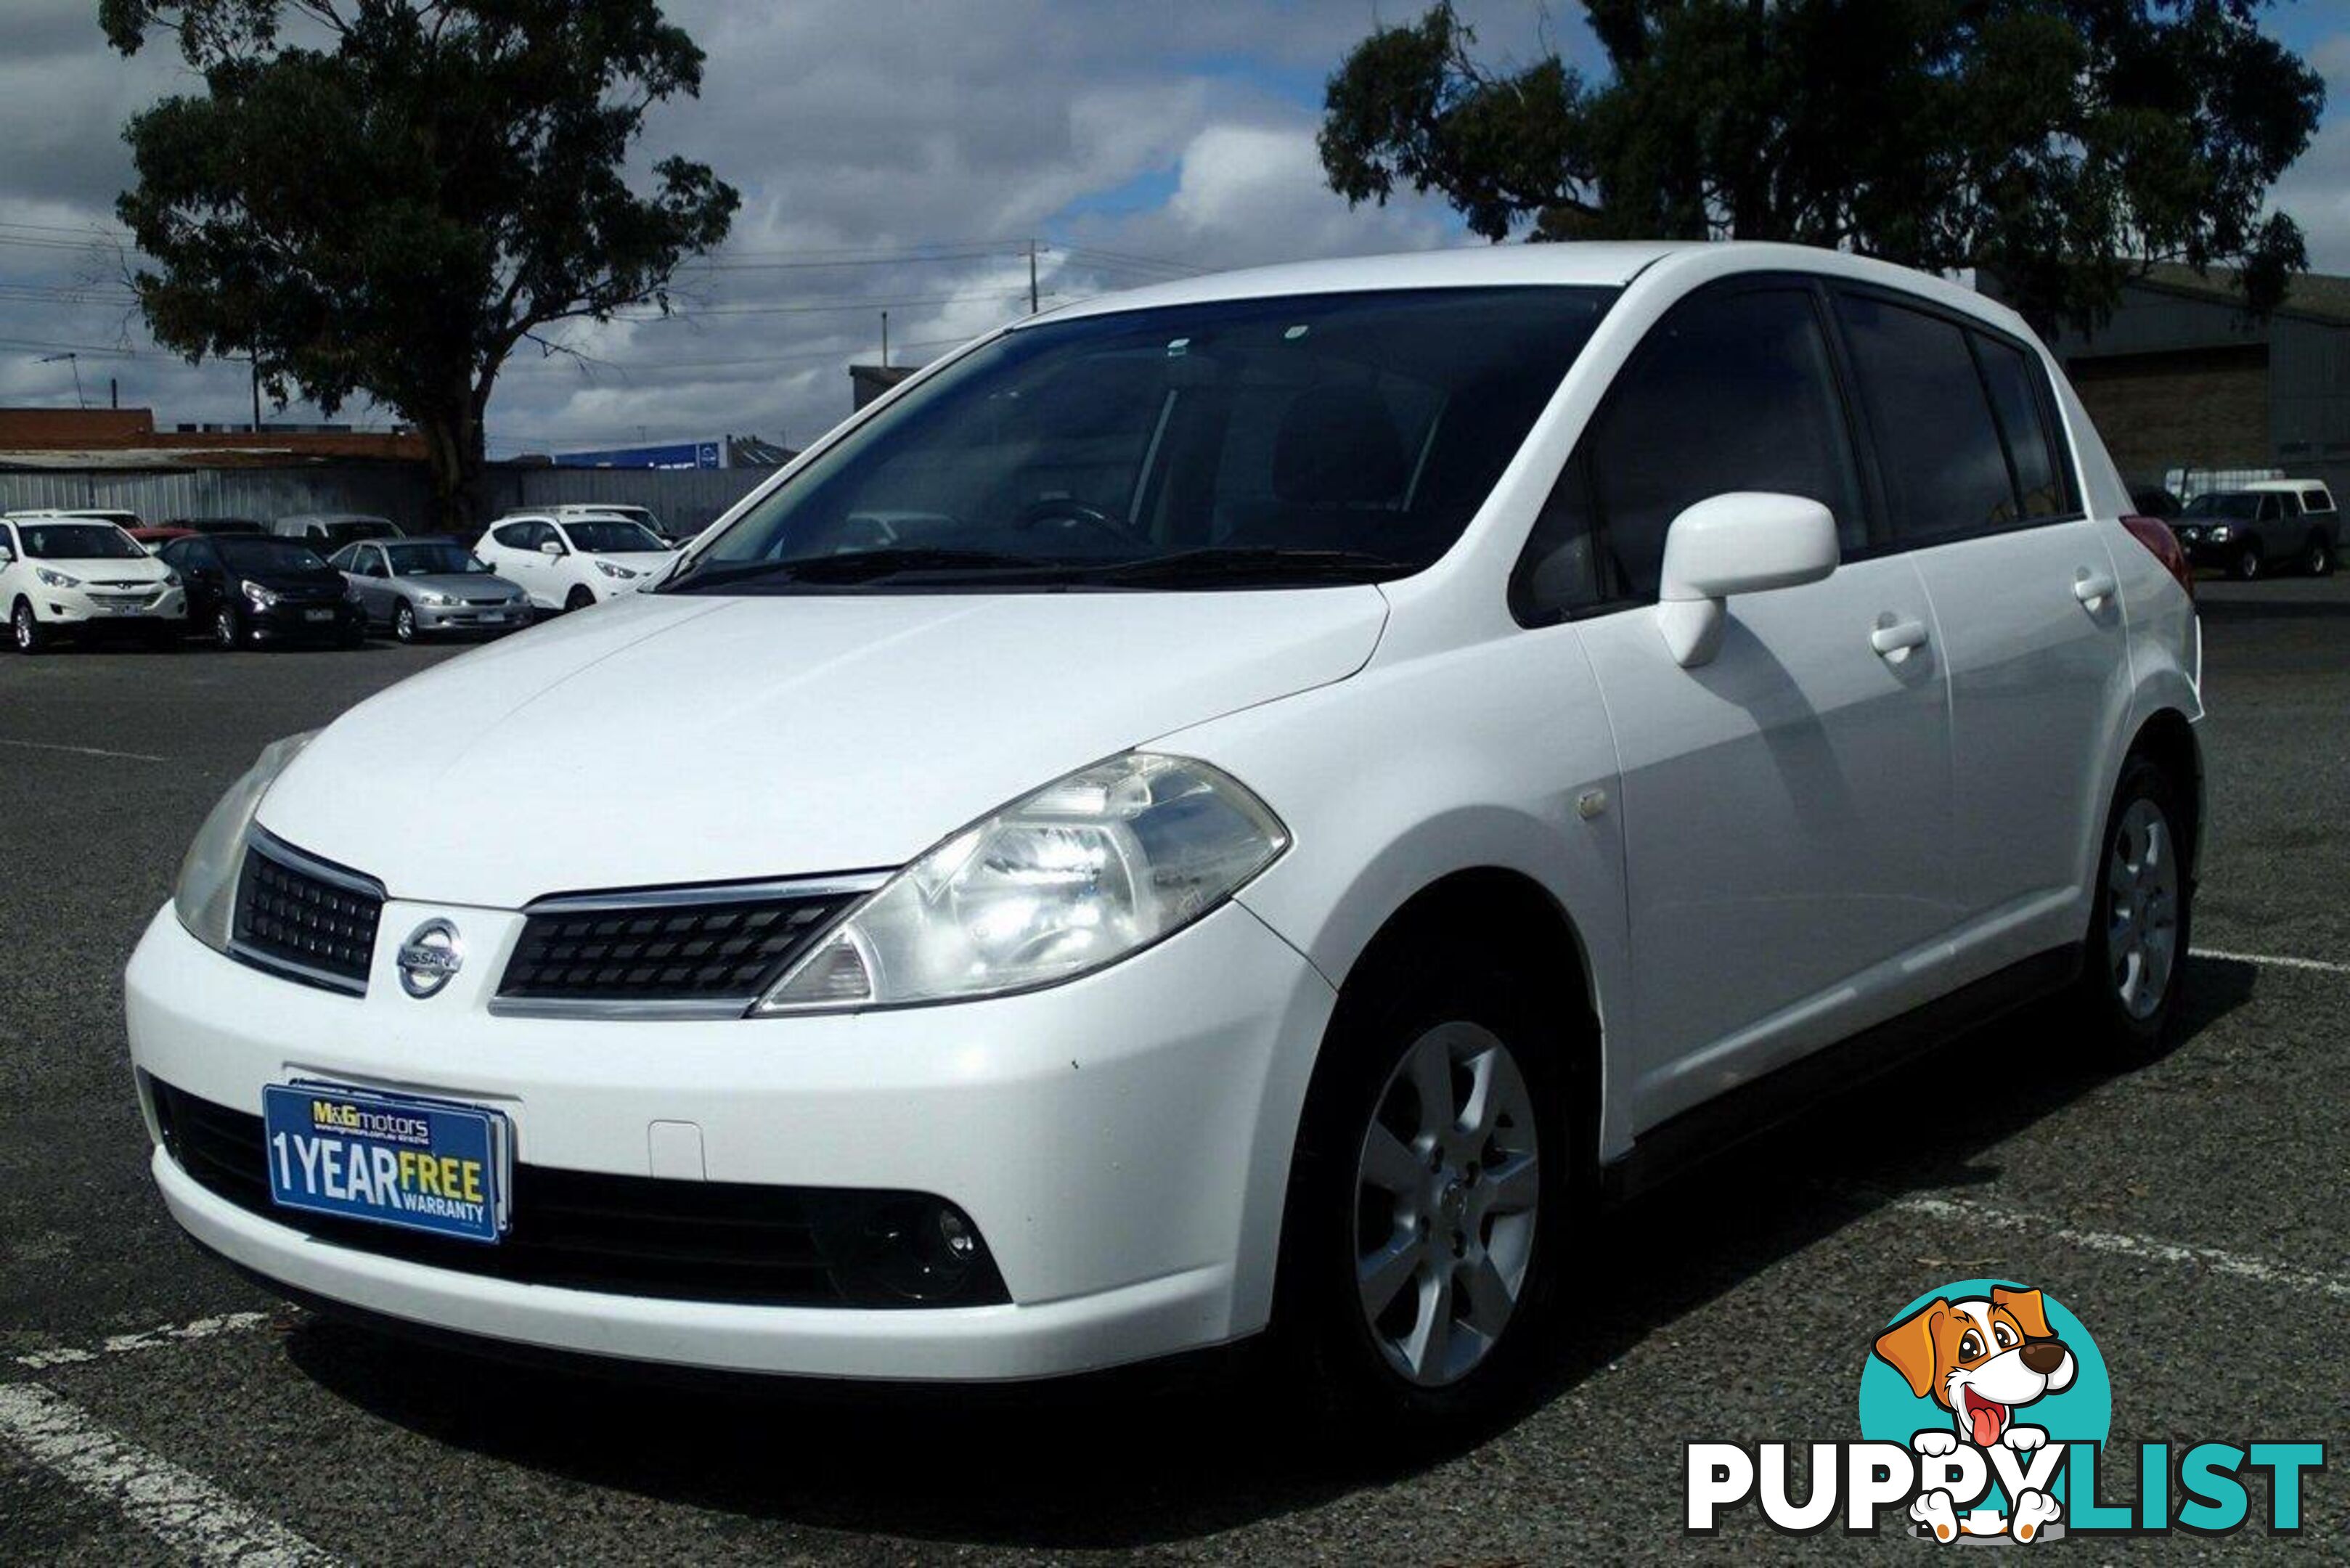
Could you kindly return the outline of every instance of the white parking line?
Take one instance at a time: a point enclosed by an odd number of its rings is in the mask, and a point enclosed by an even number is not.
[[[2207,949],[2191,949],[2191,956],[2218,961],[2251,963],[2255,965],[2293,969],[2335,974],[2350,974],[2350,963],[2287,956],[2245,953]]]
[[[0,745],[55,753],[161,763],[174,760],[161,755],[57,743],[0,738]]]
[[[2117,1233],[2075,1230],[2042,1216],[1988,1208],[1969,1200],[1918,1196],[1898,1199],[1890,1207],[1898,1211],[2008,1231],[2028,1231],[2050,1241],[2092,1251],[2203,1269],[2235,1277],[2350,1301],[2350,1279],[2295,1269],[2266,1260],[2211,1248]]]
[[[22,1354],[12,1358],[12,1365],[35,1371],[93,1362],[106,1355],[152,1349],[261,1327],[271,1322],[271,1314],[261,1312],[244,1312],[197,1319],[182,1324],[168,1325],[109,1337],[94,1348],[68,1347]]]
[[[260,1514],[204,1480],[128,1441],[92,1421],[78,1405],[31,1383],[0,1386],[0,1438],[87,1495],[116,1507],[186,1562],[248,1568],[330,1564],[337,1560],[282,1525]]]

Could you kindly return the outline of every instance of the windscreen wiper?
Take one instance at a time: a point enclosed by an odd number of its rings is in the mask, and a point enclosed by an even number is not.
[[[846,585],[864,584],[913,572],[969,573],[1024,573],[1053,565],[1032,557],[997,552],[931,546],[908,546],[734,564],[697,569],[691,566],[660,586],[660,591],[690,591],[756,583]]]
[[[1227,583],[1236,580],[1368,582],[1406,575],[1419,569],[1415,565],[1370,553],[1351,550],[1229,545],[1202,547],[1096,568],[1086,573],[1087,580],[1128,585],[1175,586],[1189,581]]]

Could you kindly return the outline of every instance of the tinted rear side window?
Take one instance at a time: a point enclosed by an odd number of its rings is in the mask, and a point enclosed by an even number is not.
[[[1892,532],[1898,542],[1913,545],[1956,537],[2014,523],[2019,513],[2001,436],[1964,331],[1950,321],[1868,296],[1839,295],[1837,308],[1845,325],[1884,480]]]
[[[1610,596],[1654,598],[1668,527],[1685,508],[1725,492],[1764,490],[1818,500],[1834,513],[1846,550],[1866,543],[1857,473],[1820,319],[1808,291],[1769,289],[1700,296],[1678,307],[1648,335],[1617,379],[1596,429],[1586,437],[1575,461],[1589,474],[1587,487],[1575,483],[1575,465],[1538,523],[1521,576],[1521,616],[1544,608],[1524,597],[1544,580],[1552,612],[1573,606],[1557,599],[1584,590],[1560,551],[1572,552],[1590,526],[1586,506],[1596,506],[1611,575]]]
[[[2023,352],[2013,345],[1980,334],[1970,334],[1999,424],[2013,462],[2022,515],[2028,519],[2061,516],[2074,510],[2061,478],[2039,391],[2040,378]]]

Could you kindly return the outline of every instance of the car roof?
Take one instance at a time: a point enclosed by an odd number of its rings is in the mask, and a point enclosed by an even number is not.
[[[1015,322],[1009,330],[1101,315],[1198,303],[1298,295],[1451,287],[1534,286],[1624,287],[1654,267],[1661,274],[1683,275],[1784,270],[1871,282],[1938,300],[2013,330],[2023,325],[2011,309],[1969,287],[1915,270],[1841,251],[1773,242],[1609,241],[1460,246],[1430,251],[1285,264],[1184,278],[1090,297]]]
[[[2324,482],[2314,479],[2276,479],[2247,482],[2240,487],[2242,491],[2265,493],[2279,492],[2297,492],[2312,489],[2327,489]]]

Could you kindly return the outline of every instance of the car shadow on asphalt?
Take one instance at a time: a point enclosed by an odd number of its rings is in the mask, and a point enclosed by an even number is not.
[[[1571,1329],[1513,1413],[1491,1427],[1413,1450],[1367,1447],[1320,1428],[1286,1399],[1251,1346],[1153,1368],[1048,1385],[942,1390],[814,1383],[679,1384],[473,1358],[307,1314],[287,1341],[294,1364],[326,1391],[401,1428],[472,1452],[582,1484],[794,1526],[965,1544],[1067,1550],[1132,1548],[1182,1542],[1299,1511],[1360,1489],[1400,1480],[1502,1435],[1683,1315],[1914,1190],[1946,1192],[1996,1180],[1983,1153],[2126,1071],[2091,1053],[2060,1049],[2071,1026],[2056,1009],[2035,1007],[1927,1054],[1725,1152],[1709,1166],[1592,1223],[1578,1272],[1610,1282],[1578,1306]],[[2250,998],[2257,977],[2252,964],[2199,959],[2175,1052]],[[1905,1114],[1956,1054],[2004,1085],[2002,1095],[1949,1098],[1929,1124]]]

